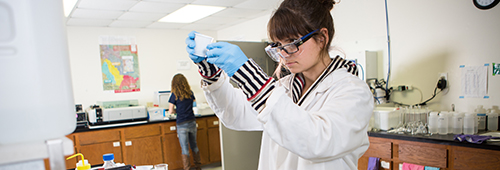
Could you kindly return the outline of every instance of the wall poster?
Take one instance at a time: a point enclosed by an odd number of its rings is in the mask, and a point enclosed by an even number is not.
[[[103,82],[103,91],[111,93],[117,93],[136,92],[140,91],[140,83],[139,64],[137,52],[137,46],[135,42],[135,37],[117,36],[100,36],[99,40],[101,63],[102,76]]]

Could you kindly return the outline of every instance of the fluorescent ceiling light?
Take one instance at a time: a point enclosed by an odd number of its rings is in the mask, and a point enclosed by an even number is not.
[[[64,9],[64,13],[67,18],[71,12],[76,4],[78,0],[63,0]]]
[[[187,5],[166,16],[159,20],[159,22],[165,22],[184,23],[190,23],[198,20],[225,9],[226,7],[213,6],[197,5]]]

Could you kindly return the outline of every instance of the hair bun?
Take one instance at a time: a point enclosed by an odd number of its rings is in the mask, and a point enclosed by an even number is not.
[[[318,0],[319,3],[323,6],[327,8],[327,10],[330,10],[328,11],[332,10],[335,4],[340,2],[340,0],[337,2],[334,0]]]

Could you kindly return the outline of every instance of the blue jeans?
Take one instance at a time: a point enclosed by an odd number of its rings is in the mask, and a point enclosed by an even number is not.
[[[189,121],[180,123],[182,124],[176,124],[177,129],[177,133],[180,144],[182,150],[182,154],[184,155],[188,155],[189,157],[189,146],[190,146],[193,153],[198,153],[199,151],[196,140],[197,132],[196,122],[195,120]]]

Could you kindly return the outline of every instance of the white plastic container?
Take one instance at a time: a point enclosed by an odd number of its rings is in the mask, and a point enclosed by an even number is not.
[[[447,112],[448,122],[448,134],[452,134],[453,132],[453,117],[455,112]]]
[[[438,134],[443,135],[449,134],[448,133],[448,117],[447,112],[442,112],[439,114],[438,121]]]
[[[462,134],[463,132],[463,115],[460,113],[453,113],[452,121],[453,129],[452,133],[455,134]]]
[[[73,132],[76,126],[76,115],[73,94],[67,41],[65,24],[66,20],[63,14],[62,0],[46,0],[42,1],[32,0],[0,0],[0,75],[1,79],[0,88],[0,131],[0,145],[23,143],[39,142],[62,137]]]
[[[463,120],[464,120],[464,124],[463,133],[466,134],[475,134],[475,130],[476,118],[475,113],[466,113]]]
[[[429,119],[428,117],[429,121],[428,126],[429,130],[429,133],[433,134],[437,134],[438,132],[438,112],[430,112]]]
[[[497,131],[498,129],[498,113],[494,113],[496,112],[494,110],[490,110],[488,114],[487,125],[488,123],[488,131]]]
[[[477,105],[479,106],[475,109],[475,112],[477,115],[478,126],[478,130],[485,130],[486,128],[486,111],[483,107],[483,105]]]
[[[375,113],[373,114],[374,120],[374,128],[376,128],[382,130],[388,130],[397,126],[399,122],[400,114],[398,108],[392,107],[376,107],[373,112]]]

